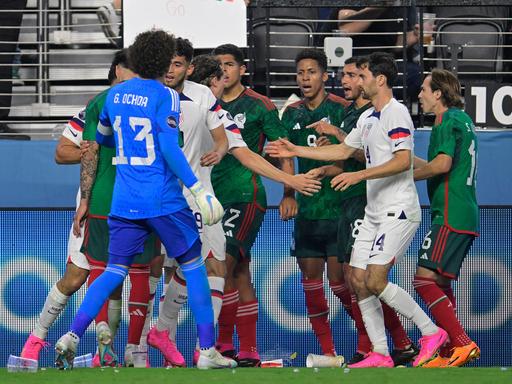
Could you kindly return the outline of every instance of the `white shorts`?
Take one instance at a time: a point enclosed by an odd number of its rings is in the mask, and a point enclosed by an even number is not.
[[[213,257],[215,259],[219,261],[225,261],[226,247],[226,243],[225,236],[221,221],[211,226],[203,226],[203,228],[198,228],[200,233],[200,238],[202,243],[201,254],[203,260]],[[176,267],[179,265],[173,257],[164,257],[164,267]],[[162,245],[162,251],[166,256],[166,250]],[[198,220],[198,227],[200,223]]]
[[[395,264],[400,262],[410,245],[419,226],[420,222],[407,219],[401,219],[394,217],[384,220],[378,222],[370,219],[365,215],[364,219],[361,225],[357,227],[357,233],[350,261],[351,266],[365,270],[368,264],[381,265],[385,265],[391,262]]]
[[[87,270],[91,270],[86,256],[82,253],[80,251],[82,245],[84,234],[84,226],[82,226],[81,231],[81,237],[76,237],[73,232],[73,227],[72,225],[68,239],[67,253],[68,255],[67,259],[67,263],[70,262],[78,267]]]

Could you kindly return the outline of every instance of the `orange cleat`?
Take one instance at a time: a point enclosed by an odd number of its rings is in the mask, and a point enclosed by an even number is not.
[[[448,363],[450,359],[447,357],[443,357],[439,355],[437,357],[423,365],[421,366],[424,368],[445,368],[449,367]]]
[[[449,359],[448,364],[449,367],[459,367],[464,365],[480,357],[480,350],[475,342],[471,342],[471,343],[465,346],[453,348],[453,353]]]

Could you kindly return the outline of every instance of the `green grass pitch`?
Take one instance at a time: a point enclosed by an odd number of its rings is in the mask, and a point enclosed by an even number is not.
[[[34,373],[8,373],[6,369],[0,369],[0,384],[15,384],[63,384],[67,383],[78,384],[150,384],[154,383],[199,384],[225,384],[229,383],[244,384],[264,384],[268,383],[289,384],[315,383],[324,384],[332,383],[341,384],[388,384],[406,383],[411,384],[457,384],[476,383],[489,384],[512,383],[512,368],[463,368],[441,369],[354,369],[350,370],[329,368],[321,369],[295,368],[251,369],[220,370],[200,371],[196,369],[165,369],[161,368],[141,369],[128,368],[84,369],[76,369],[72,371],[60,371],[50,368]]]

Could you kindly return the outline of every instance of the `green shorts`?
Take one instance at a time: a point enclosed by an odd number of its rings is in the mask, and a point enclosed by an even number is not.
[[[263,221],[266,209],[255,203],[235,203],[224,206],[225,212],[222,223],[223,228],[226,238],[226,253],[238,260],[245,259],[251,260],[251,249],[255,241]]]
[[[91,265],[107,265],[109,256],[109,230],[107,218],[89,217],[86,221],[85,225],[84,238],[82,245],[81,251],[87,258]],[[131,267],[142,267],[150,264],[154,257],[161,255],[161,245],[157,236],[152,232],[146,240],[144,246],[144,253],[136,255]]]
[[[418,254],[418,266],[420,266],[435,271],[444,276],[453,279],[458,277],[462,264],[475,238],[475,235],[455,232],[444,226],[434,224],[427,233]]]
[[[291,248],[291,255],[298,258],[321,258],[326,259],[327,257],[336,256],[337,252],[337,219],[333,220],[308,220],[299,218],[295,220],[293,241]]]
[[[337,243],[338,241],[337,254],[339,263],[349,263],[353,245],[354,243],[357,232],[357,227],[362,224],[365,213],[365,207],[367,202],[366,195],[360,195],[341,201],[341,215],[338,224]]]

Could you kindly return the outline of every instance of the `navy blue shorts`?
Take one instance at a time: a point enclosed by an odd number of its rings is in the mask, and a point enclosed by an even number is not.
[[[199,244],[199,252],[196,256],[200,255],[200,241],[195,218],[189,208],[185,208],[177,212],[165,216],[161,216],[153,218],[132,220],[115,216],[109,216],[108,221],[110,234],[109,251],[109,263],[128,265],[131,264],[135,255],[142,253],[144,248],[144,242],[151,232],[155,232],[163,243],[166,249],[168,257],[178,258],[186,254],[194,245]]]

